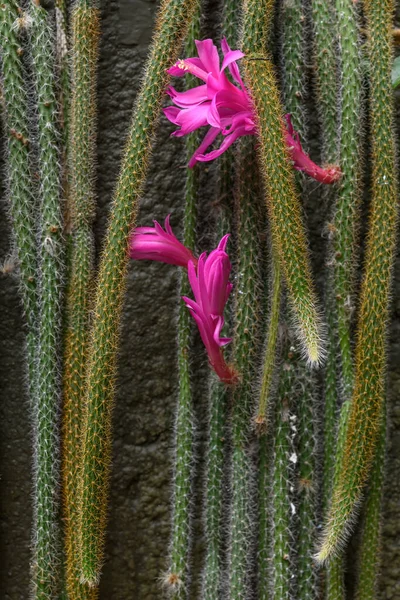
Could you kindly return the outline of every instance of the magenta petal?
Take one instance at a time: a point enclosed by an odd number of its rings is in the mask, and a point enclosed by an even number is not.
[[[212,101],[207,114],[207,120],[210,126],[215,127],[215,128],[222,129],[220,116],[216,105],[216,97],[218,96],[214,96],[214,98]]]
[[[202,41],[195,40],[195,42],[199,57],[203,65],[206,72],[211,73],[216,77],[218,77],[220,70],[219,65],[220,63],[217,49],[210,38]]]
[[[171,106],[163,109],[164,114],[170,122],[171,122],[176,125],[177,123],[177,118],[180,112],[180,110],[176,107]]]
[[[218,245],[218,249],[225,252],[226,248],[230,236],[229,232],[228,234],[225,234],[221,239]]]
[[[207,133],[199,147],[195,152],[191,158],[189,162],[189,168],[194,167],[198,159],[197,157],[203,153],[214,141],[220,132],[220,130],[216,128],[211,127]]]
[[[242,130],[237,130],[226,136],[223,142],[219,148],[207,154],[200,154],[196,156],[197,161],[202,162],[207,162],[213,160],[218,157],[222,154],[241,136],[247,134]]]
[[[233,62],[228,65],[232,78],[244,89],[244,85],[241,77],[240,74],[238,66]],[[221,42],[221,47],[224,55],[224,59],[226,58],[225,57],[231,50],[229,46],[225,37],[224,37]],[[241,58],[246,55],[243,54]]]
[[[168,96],[169,94],[173,101],[178,107],[185,108],[199,104],[204,101],[208,100],[207,91],[207,85],[202,85],[190,89],[184,92],[177,92],[172,86],[167,90]]]
[[[203,104],[186,109],[181,109],[179,113],[175,119],[175,124],[181,127],[180,136],[185,135],[203,126],[208,124],[207,119],[208,114],[209,110],[209,104]]]
[[[238,50],[229,50],[224,56],[224,58],[222,64],[221,71],[222,71],[234,62],[244,57],[244,53]]]

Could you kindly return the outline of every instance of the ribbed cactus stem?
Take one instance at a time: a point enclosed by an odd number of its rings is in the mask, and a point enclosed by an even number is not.
[[[334,0],[311,0],[312,15],[314,34],[314,57],[317,100],[317,108],[321,128],[322,146],[322,162],[335,165],[338,159],[337,149],[338,129],[339,124],[337,107],[338,99],[337,76],[337,65],[334,20]]]
[[[9,203],[19,267],[19,279],[20,291],[27,329],[26,334],[26,349],[27,371],[30,398],[32,402],[35,392],[35,351],[38,310],[37,295],[37,267],[36,224],[35,215],[37,211],[33,187],[33,176],[30,163],[30,145],[27,100],[27,95],[21,58],[23,52],[18,35],[18,28],[23,29],[24,23],[23,15],[19,13],[17,1],[12,0],[0,6],[0,59],[2,86],[4,105],[3,118],[7,144],[7,183]]]
[[[273,66],[265,51],[265,38],[252,36],[253,27],[259,27],[258,22],[266,22],[265,31],[268,30],[274,3],[269,1],[264,3],[253,0],[245,0],[244,9],[245,35],[242,48],[247,58],[243,61],[245,81],[253,97],[259,138],[258,151],[260,166],[266,190],[266,198],[272,232],[272,239],[275,250],[280,259],[288,289],[290,302],[293,310],[297,334],[301,342],[305,355],[311,363],[317,363],[322,360],[323,350],[320,317],[318,313],[316,297],[313,288],[306,237],[302,219],[300,203],[296,192],[293,168],[289,158],[284,136],[283,108],[280,99]],[[258,14],[258,20],[253,18]]]
[[[29,29],[32,66],[38,130],[39,198],[40,202],[39,217],[39,329],[36,364],[37,373],[36,382],[37,388],[34,411],[34,507],[33,558],[33,595],[38,600],[53,600],[59,592],[60,584],[59,478],[59,416],[61,396],[60,358],[62,321],[63,261],[61,187],[61,174],[58,145],[60,137],[57,130],[57,106],[55,92],[55,40],[49,13],[35,2],[31,2],[29,14],[32,22]]]
[[[224,476],[224,436],[226,425],[226,403],[227,387],[212,374],[210,384],[207,449],[205,511],[206,549],[206,554],[202,590],[202,597],[208,600],[219,600],[221,591],[221,573],[222,569],[221,546],[221,533],[223,510],[223,488],[222,483]]]
[[[268,428],[269,420],[272,409],[272,398],[273,400],[272,385],[276,362],[276,349],[278,337],[279,321],[282,286],[282,277],[280,263],[278,258],[272,251],[271,268],[271,296],[267,334],[267,339],[265,347],[263,359],[262,376],[257,414],[255,418],[256,428],[260,431],[265,433]]]
[[[340,165],[343,175],[338,185],[333,221],[331,229],[332,239],[333,287],[331,291],[335,296],[336,327],[341,361],[341,375],[344,397],[348,398],[351,394],[353,385],[353,362],[351,340],[351,322],[355,307],[354,294],[357,234],[359,228],[360,212],[361,186],[362,137],[361,132],[362,102],[361,59],[360,53],[358,25],[358,5],[344,0],[336,0],[337,26],[339,45],[340,67],[340,134],[339,145]]]
[[[69,600],[91,600],[97,597],[98,590],[80,582],[79,545],[78,481],[81,456],[82,414],[86,388],[85,381],[89,332],[89,309],[93,277],[94,243],[92,228],[95,212],[95,149],[96,127],[96,79],[99,33],[99,18],[98,9],[83,0],[74,5],[71,19],[72,41],[71,81],[72,85],[70,134],[69,146],[70,150],[71,188],[70,199],[72,244],[70,250],[70,275],[67,291],[67,323],[65,344],[64,403],[62,429],[63,437],[62,452],[63,508],[65,529],[66,581]]]
[[[258,588],[259,600],[270,600],[271,596],[271,577],[272,555],[272,494],[271,496],[272,452],[271,435],[263,433],[259,439],[259,467],[258,478],[259,484],[258,488],[259,496],[258,508],[259,512],[258,553]],[[275,423],[275,415],[273,417]]]
[[[292,362],[294,355],[293,350],[287,342],[284,351],[275,422],[273,433],[273,450],[271,484],[272,510],[272,527],[271,584],[270,597],[274,600],[290,600],[292,588],[292,560],[291,549],[293,530],[293,506],[291,496],[291,488],[293,484],[293,468],[296,460],[294,452],[292,427],[293,407],[295,372]]]
[[[356,600],[374,600],[378,595],[378,584],[380,569],[380,564],[382,509],[382,504],[384,487],[385,469],[386,439],[386,415],[384,415],[382,421],[382,425],[376,453],[370,479],[369,487],[364,510],[364,519],[358,561],[358,575],[355,596]]]
[[[175,450],[171,538],[170,542],[168,571],[164,581],[168,592],[177,600],[186,597],[188,592],[187,586],[189,559],[190,517],[191,494],[193,462],[193,424],[191,378],[190,374],[192,326],[192,317],[180,297],[192,295],[186,272],[181,272],[178,327],[178,358],[179,392],[176,413],[174,446]],[[198,169],[187,169],[186,174],[185,205],[184,211],[183,244],[194,251],[196,239],[197,198],[198,190]],[[185,50],[185,56],[194,56],[196,52],[194,40],[200,38],[200,1],[197,1],[195,11],[189,28]],[[194,132],[186,138],[186,152],[188,161],[198,146],[198,133]],[[192,78],[187,79],[187,88],[192,87]]]
[[[253,389],[254,382],[260,320],[260,308],[259,295],[261,286],[259,269],[260,197],[259,179],[254,152],[254,140],[250,138],[243,138],[238,147],[236,170],[238,179],[235,201],[236,233],[238,246],[237,273],[235,284],[235,320],[233,350],[233,360],[241,381],[235,387],[232,394],[232,469],[231,474],[232,496],[229,519],[228,573],[227,596],[232,600],[240,600],[248,597],[250,580],[249,573],[251,564],[250,545],[253,532],[252,525],[255,485],[249,453],[249,440],[251,432],[251,418],[255,408]]]
[[[98,581],[103,560],[105,528],[106,524],[111,445],[111,416],[114,392],[116,353],[118,345],[119,326],[128,256],[127,250],[130,231],[134,225],[151,151],[151,144],[168,77],[166,71],[176,60],[196,4],[193,0],[164,0],[159,10],[155,33],[141,89],[136,102],[120,175],[111,212],[108,231],[100,264],[93,313],[93,328],[91,334],[87,380],[87,393],[83,421],[82,470],[79,485],[79,491],[82,580],[93,585]]]
[[[335,553],[348,536],[375,453],[381,424],[385,391],[386,347],[387,326],[389,317],[389,304],[397,224],[397,187],[395,161],[395,145],[393,131],[393,101],[390,79],[392,60],[391,30],[394,5],[391,0],[368,1],[364,3],[368,29],[368,51],[370,63],[376,66],[371,72],[370,102],[372,149],[372,199],[366,253],[364,278],[362,284],[355,362],[355,383],[347,430],[344,454],[337,483],[333,491],[333,497],[327,524],[318,558],[321,562]]]

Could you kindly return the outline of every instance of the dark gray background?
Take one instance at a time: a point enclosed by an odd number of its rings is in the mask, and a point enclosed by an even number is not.
[[[136,263],[129,271],[123,321],[117,394],[114,415],[113,469],[106,563],[101,583],[101,599],[126,600],[133,598],[152,600],[160,597],[159,579],[164,570],[169,528],[169,485],[171,470],[171,441],[176,390],[176,338],[175,317],[178,298],[176,269],[165,265]],[[18,299],[16,278],[12,274],[0,273],[0,597],[9,600],[26,600],[28,596],[31,513],[31,463],[29,410],[25,394],[22,353],[24,340],[23,321]],[[105,229],[109,205],[118,171],[123,143],[129,126],[132,104],[141,78],[157,2],[149,0],[102,0],[102,33],[99,78],[98,188],[99,204],[96,232],[98,243]],[[391,421],[388,472],[385,496],[381,600],[400,598],[400,267],[397,263],[391,332],[389,380]],[[184,162],[181,142],[167,137],[171,129],[163,118],[154,150],[150,177],[141,205],[140,222],[149,224],[152,218],[162,219],[170,212],[177,232],[181,223]],[[312,246],[315,252],[322,247],[321,226],[326,218],[316,192],[310,222]],[[3,264],[10,252],[6,202],[3,196],[0,206],[0,251]],[[324,278],[322,261],[316,256],[314,262],[320,269],[319,277]],[[208,213],[205,197],[203,212]]]

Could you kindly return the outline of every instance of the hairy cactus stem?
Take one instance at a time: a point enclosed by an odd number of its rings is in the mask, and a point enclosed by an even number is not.
[[[143,82],[136,101],[125,153],[112,207],[107,235],[100,263],[93,313],[93,326],[90,338],[86,402],[83,419],[82,456],[82,468],[79,485],[79,510],[81,545],[81,568],[82,580],[92,585],[98,582],[103,560],[110,464],[111,430],[111,416],[114,393],[115,373],[119,326],[128,256],[129,233],[134,225],[149,160],[154,131],[168,78],[166,71],[177,59],[179,50],[197,5],[194,0],[164,0],[160,6],[152,45]]]
[[[11,0],[0,7],[0,22],[1,78],[4,107],[2,114],[6,133],[7,167],[7,190],[19,269],[19,286],[27,329],[26,338],[26,353],[28,385],[30,399],[32,403],[35,392],[35,363],[38,309],[37,292],[37,255],[35,215],[37,211],[33,186],[33,177],[30,158],[31,148],[29,130],[27,92],[24,80],[24,74],[21,58],[23,51],[18,33],[17,22],[22,27],[17,1]]]
[[[75,4],[71,18],[72,42],[71,82],[72,86],[70,135],[69,139],[71,192],[70,196],[72,241],[70,251],[69,279],[67,289],[67,322],[64,357],[65,362],[64,383],[64,397],[62,431],[63,436],[62,449],[63,509],[65,528],[66,584],[69,600],[94,600],[98,594],[98,589],[81,583],[79,559],[80,551],[78,500],[79,469],[81,458],[82,416],[86,388],[85,381],[89,327],[88,319],[93,275],[94,247],[92,228],[95,212],[95,145],[96,123],[96,79],[99,33],[99,10],[83,0]]]
[[[34,476],[33,596],[39,600],[52,600],[59,592],[61,581],[60,567],[59,492],[59,469],[60,455],[59,416],[61,396],[60,357],[61,345],[64,260],[62,233],[61,178],[57,105],[55,93],[55,37],[49,13],[35,2],[30,3],[29,51],[32,64],[38,135],[39,195],[40,200],[39,219],[39,328],[36,363],[36,382],[37,388],[34,410]]]
[[[189,559],[191,514],[190,507],[194,460],[193,455],[193,425],[191,379],[190,374],[190,358],[192,323],[192,318],[187,308],[180,300],[178,324],[178,365],[179,389],[175,425],[175,438],[174,443],[175,455],[173,485],[172,520],[168,573],[165,579],[165,585],[174,599],[186,597],[188,590],[187,584],[189,577],[188,569]],[[196,222],[197,212],[196,201],[198,190],[198,169],[187,169],[186,178],[183,244],[194,251],[196,239]],[[196,54],[194,40],[200,38],[201,2],[197,0],[195,10],[187,36],[185,55],[192,56]],[[194,132],[186,138],[186,152],[188,161],[198,146],[198,133]],[[179,297],[191,295],[191,291],[186,272],[182,272],[181,276]],[[187,88],[192,87],[192,78],[188,77]],[[173,584],[175,575],[180,585]]]
[[[389,305],[397,225],[397,189],[394,134],[393,129],[393,101],[390,79],[392,60],[391,28],[394,4],[391,0],[374,1],[367,0],[364,4],[368,28],[368,51],[370,63],[377,66],[370,74],[370,101],[372,148],[372,198],[363,282],[362,286],[355,358],[355,382],[346,435],[345,446],[338,476],[333,492],[332,501],[320,550],[317,557],[320,562],[334,555],[349,535],[376,450],[383,410],[385,384],[387,323],[389,318]]]

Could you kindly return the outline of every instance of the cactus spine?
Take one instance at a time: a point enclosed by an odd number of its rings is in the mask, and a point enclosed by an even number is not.
[[[13,224],[13,233],[16,246],[19,266],[21,296],[27,326],[26,343],[27,370],[30,398],[32,402],[35,392],[35,350],[38,312],[37,299],[37,257],[35,216],[36,210],[30,161],[30,146],[27,107],[27,95],[23,79],[24,75],[21,60],[22,49],[18,37],[18,26],[23,27],[23,19],[18,10],[18,3],[12,0],[0,6],[0,38],[2,85],[4,100],[4,121],[7,140],[8,178],[7,182],[11,216]]]
[[[86,403],[83,421],[82,469],[79,487],[81,557],[82,580],[92,585],[98,581],[103,557],[104,535],[106,522],[111,438],[111,413],[114,391],[116,350],[118,345],[118,333],[128,255],[127,250],[129,233],[134,224],[149,159],[153,134],[168,77],[165,71],[176,59],[196,5],[193,0],[164,0],[159,10],[156,31],[147,65],[146,73],[136,103],[131,127],[110,217],[108,232],[101,260],[94,304],[94,321],[90,340]]]
[[[380,568],[381,524],[381,515],[385,470],[386,436],[386,415],[384,415],[376,453],[370,479],[370,484],[366,501],[364,515],[364,520],[358,562],[359,566],[358,573],[358,578],[355,596],[356,600],[373,600],[377,597],[378,593],[377,585]]]
[[[80,583],[79,559],[76,552],[79,547],[78,532],[79,528],[77,494],[81,453],[82,415],[85,391],[85,374],[88,339],[90,292],[93,277],[94,243],[92,229],[95,212],[95,193],[94,189],[95,171],[96,97],[96,78],[99,32],[99,15],[96,7],[83,0],[75,5],[72,14],[72,91],[70,132],[71,202],[72,243],[70,253],[70,278],[67,291],[67,326],[65,348],[63,431],[62,465],[65,532],[66,575],[68,596],[70,600],[91,600],[97,597],[97,589]]]
[[[175,457],[173,491],[173,510],[170,549],[169,550],[169,568],[165,581],[166,586],[176,599],[185,598],[188,592],[187,586],[189,541],[190,529],[190,502],[193,462],[193,427],[192,398],[190,368],[190,357],[192,322],[192,317],[180,299],[178,326],[178,357],[179,391],[175,427]],[[196,239],[196,218],[197,214],[196,201],[198,189],[198,169],[188,169],[186,175],[183,244],[194,251]],[[189,29],[185,55],[193,57],[196,53],[194,40],[199,38],[200,30],[200,1],[197,1],[194,15]],[[186,138],[186,150],[188,161],[198,146],[198,135],[196,131]],[[181,272],[180,297],[192,295],[186,272]],[[190,78],[188,78],[188,88],[192,87]]]
[[[39,194],[40,199],[39,252],[39,329],[36,364],[37,371],[36,382],[37,388],[34,411],[34,452],[35,488],[33,557],[33,595],[39,600],[49,600],[56,597],[60,586],[60,567],[59,550],[60,536],[58,519],[59,473],[59,416],[61,395],[60,358],[62,316],[63,266],[62,221],[60,197],[61,189],[61,177],[59,160],[56,99],[55,95],[54,66],[55,51],[53,30],[47,11],[34,2],[30,4],[30,15],[32,22],[29,31],[35,98],[37,103],[39,170],[40,181]]]
[[[293,309],[297,333],[304,349],[304,353],[311,363],[319,363],[323,353],[320,318],[316,306],[316,297],[313,289],[306,238],[301,216],[301,210],[295,188],[293,169],[288,157],[288,152],[284,138],[283,112],[271,60],[265,56],[265,42],[257,39],[257,43],[243,43],[243,50],[247,55],[244,64],[245,79],[253,97],[259,133],[260,142],[258,151],[262,173],[266,188],[266,199],[271,224],[273,245],[280,259],[288,288],[290,302]],[[245,0],[245,6],[250,32],[257,22],[253,17],[260,9],[260,3],[253,0]],[[268,19],[273,8],[273,3],[265,11]]]
[[[370,99],[373,166],[372,202],[367,243],[364,279],[362,283],[360,309],[355,360],[355,383],[346,436],[345,448],[337,482],[335,486],[327,525],[318,557],[321,561],[331,556],[347,537],[374,455],[380,428],[384,398],[384,378],[386,362],[385,350],[390,291],[397,222],[397,184],[395,172],[395,146],[393,134],[393,120],[392,93],[390,87],[390,77],[392,61],[391,30],[394,5],[390,0],[371,1],[367,0],[364,5],[368,26],[368,50],[370,63],[377,66],[371,72],[371,92]]]

